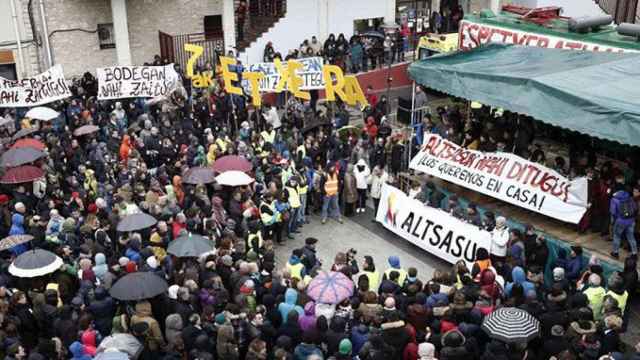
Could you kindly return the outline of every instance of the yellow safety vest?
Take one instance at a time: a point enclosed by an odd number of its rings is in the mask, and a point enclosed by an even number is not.
[[[298,186],[297,190],[300,195],[305,195],[308,191],[308,186],[306,184],[303,186]]]
[[[616,299],[618,303],[618,307],[621,309],[622,313],[624,313],[628,297],[628,292],[626,291],[621,295],[609,290],[604,296],[609,295],[615,299]]]
[[[378,288],[380,284],[380,273],[377,271],[370,272],[368,271],[364,271],[363,274],[366,275],[369,281],[369,290],[376,292],[377,292]]]
[[[266,131],[261,132],[261,135],[264,140],[269,143],[274,143],[276,134],[275,130],[272,130],[270,133]]]
[[[384,273],[385,274],[387,279],[390,279],[390,273],[393,271],[395,271],[399,273],[399,276],[397,280],[398,284],[398,285],[403,286],[405,280],[407,276],[407,272],[403,269],[388,268]]]
[[[299,194],[298,194],[297,190],[291,187],[288,186],[284,188],[288,191],[289,196],[288,201],[292,208],[298,208],[301,206]]]
[[[250,250],[252,250],[257,253],[259,249],[263,247],[263,240],[262,235],[260,231],[256,232],[258,233],[252,233],[248,235],[248,245]],[[257,249],[253,247],[253,243],[255,238],[257,238],[258,245],[258,249]]]
[[[325,189],[324,189],[327,196],[333,196],[337,195],[338,191],[338,179],[337,174],[332,176],[330,175],[329,174],[325,183]]]
[[[286,170],[283,169],[283,170],[281,174],[281,180],[282,184],[286,184],[291,177],[293,176],[293,172],[290,165],[290,167]]]
[[[287,262],[285,267],[290,271],[291,277],[300,280],[302,280],[302,270],[304,269],[304,265],[301,263],[299,263],[295,265],[293,265],[288,262]]]
[[[261,219],[263,223],[263,224],[268,226],[274,223],[275,222],[276,208],[274,203],[269,204],[265,202],[261,203],[261,207],[265,205],[270,209],[273,214],[273,215],[269,214],[265,212],[261,211]]]

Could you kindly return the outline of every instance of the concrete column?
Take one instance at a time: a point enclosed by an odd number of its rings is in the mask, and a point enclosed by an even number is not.
[[[318,22],[318,41],[322,43],[328,38],[329,32],[329,23],[330,9],[332,1],[328,0],[317,0],[318,8],[317,16]]]
[[[388,24],[395,23],[396,21],[396,0],[386,0],[386,9],[384,18],[384,22]]]
[[[234,0],[223,0],[223,12],[222,16],[224,37],[225,49],[225,55],[229,50],[233,50],[234,54],[236,53],[236,36],[235,13]]]
[[[126,4],[126,0],[111,0],[112,18],[114,30],[114,35],[116,46],[116,50],[118,65],[124,66],[129,65],[133,65],[129,40],[128,21]]]

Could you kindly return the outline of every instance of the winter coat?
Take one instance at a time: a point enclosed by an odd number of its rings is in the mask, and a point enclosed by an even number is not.
[[[318,355],[321,359],[323,356],[322,352],[316,345],[312,344],[301,343],[295,347],[294,354],[294,360],[306,360],[312,355]]]
[[[239,354],[237,345],[235,343],[233,327],[230,325],[222,325],[218,330],[216,347],[217,353],[217,359],[222,360],[234,360],[239,359]]]
[[[367,326],[361,323],[360,325],[353,327],[351,331],[352,353],[354,354],[358,354],[364,345],[367,341],[369,337],[369,330]]]
[[[344,198],[346,203],[355,203],[358,198],[356,179],[352,172],[348,172],[344,178],[344,187],[343,192]]]
[[[511,296],[511,290],[515,284],[520,284],[523,288],[525,296],[529,291],[535,291],[535,285],[532,283],[526,280],[526,275],[524,271],[521,267],[517,266],[512,270],[512,276],[513,282],[508,283],[505,288],[505,292],[507,297]]]
[[[24,216],[18,213],[12,214],[12,224],[8,235],[22,235],[26,233],[24,226]],[[11,250],[12,254],[16,256],[21,254],[27,250],[27,244],[20,244],[12,247]]]
[[[104,254],[102,253],[97,253],[95,256],[95,266],[93,266],[92,270],[96,277],[102,282],[104,282],[106,273],[110,271],[109,270],[107,263],[106,265],[106,258]]]
[[[381,324],[382,334],[385,343],[392,347],[393,351],[392,359],[398,359],[402,358],[404,349],[410,340],[409,335],[406,330],[404,321],[397,321],[393,322],[389,322]]]
[[[379,176],[374,173],[371,177],[371,186],[370,193],[372,198],[376,199],[380,199],[381,197],[381,193],[383,185],[387,182],[389,177],[387,173],[386,172],[382,172]]]
[[[368,179],[370,175],[370,170],[364,159],[360,159],[356,164],[354,170],[354,174],[356,181],[356,185],[357,189],[367,189],[368,185]]]
[[[168,343],[170,347],[174,347],[177,342],[177,340],[181,338],[181,334],[183,327],[182,317],[178,314],[175,313],[168,316],[165,320],[165,336]]]
[[[85,346],[84,346],[78,341],[74,341],[69,347],[69,349],[73,356],[71,359],[74,360],[90,360],[93,358],[90,356],[85,353]]]
[[[116,305],[113,299],[109,296],[107,291],[102,287],[98,287],[95,291],[95,298],[87,307],[87,311],[94,317],[95,327],[101,334],[107,335],[111,333],[112,325],[112,320],[116,312]]]
[[[144,301],[136,304],[135,309],[135,314],[131,318],[131,326],[141,322],[145,322],[149,327],[149,334],[148,336],[149,348],[154,351],[159,349],[163,347],[165,342],[160,328],[159,324],[152,314],[152,310],[151,305],[148,301]]]
[[[618,224],[622,226],[629,226],[635,222],[635,214],[629,218],[625,218],[622,213],[621,205],[626,201],[630,201],[633,205],[636,214],[639,210],[635,206],[635,202],[631,199],[631,195],[627,192],[623,190],[621,190],[614,193],[610,201],[609,209],[611,217],[614,221],[614,225]]]
[[[304,315],[304,309],[300,306],[296,304],[298,298],[298,294],[296,290],[290,288],[285,291],[285,302],[280,303],[278,306],[278,310],[283,320],[283,324],[287,322],[287,318],[290,311],[293,310],[297,311],[299,315]]]
[[[304,315],[299,317],[298,322],[303,332],[309,331],[315,329],[316,324],[315,309],[315,302],[307,302],[304,308]]]

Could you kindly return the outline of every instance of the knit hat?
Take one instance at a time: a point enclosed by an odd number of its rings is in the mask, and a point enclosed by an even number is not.
[[[250,280],[246,280],[242,286],[240,288],[240,293],[247,295],[252,293],[255,287],[253,280],[248,279]]]
[[[340,341],[339,346],[339,353],[342,355],[348,355],[351,353],[352,349],[352,344],[350,340],[348,339],[344,339]]]
[[[387,297],[384,302],[384,307],[388,309],[394,309],[396,304],[395,299],[391,296],[389,297]]]
[[[564,328],[560,325],[554,325],[551,329],[551,335],[553,336],[560,337],[564,336],[565,333]]]
[[[426,342],[424,343],[419,344],[418,349],[418,354],[421,358],[432,359],[434,358],[435,350],[435,346],[431,343]]]
[[[396,269],[400,268],[400,260],[398,256],[391,256],[388,258],[388,262],[391,267]]]
[[[26,209],[25,204],[21,202],[17,202],[14,206],[15,210],[19,212],[24,212]]]
[[[231,256],[229,255],[224,255],[222,258],[222,263],[226,266],[232,266],[233,264],[233,260]]]
[[[137,267],[135,262],[131,261],[129,261],[126,265],[126,267],[125,268],[127,273],[132,273],[137,271]]]
[[[557,267],[553,269],[553,280],[556,281],[561,281],[563,278],[564,280],[565,273],[564,269],[559,267]]]
[[[129,259],[128,258],[123,256],[119,258],[118,263],[121,267],[125,267],[129,263]]]
[[[215,316],[215,323],[219,325],[221,325],[225,324],[226,320],[224,313],[220,313]]]
[[[178,291],[180,287],[177,285],[172,285],[167,289],[169,299],[177,300]]]

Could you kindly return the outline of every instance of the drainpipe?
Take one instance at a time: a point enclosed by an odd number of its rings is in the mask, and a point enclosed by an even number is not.
[[[18,25],[18,20],[15,3],[15,0],[10,0],[12,14],[12,18],[14,27],[14,32],[16,39],[18,55],[19,71],[17,71],[17,76],[18,80],[22,79],[25,72],[23,54],[22,49],[22,45],[21,36]]]
[[[50,47],[49,36],[44,0],[40,0],[39,3],[41,19],[43,31],[43,43],[46,56],[46,62],[45,64],[47,69],[53,66],[53,61],[51,49]]]

